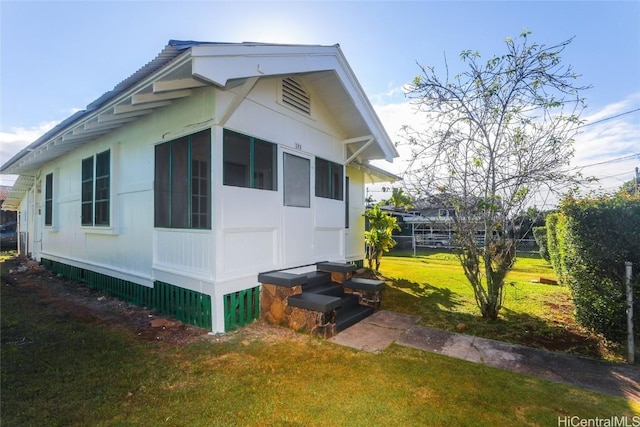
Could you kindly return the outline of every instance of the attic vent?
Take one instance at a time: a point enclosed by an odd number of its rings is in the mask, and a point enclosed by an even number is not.
[[[282,102],[287,105],[307,115],[310,115],[310,98],[307,92],[298,80],[293,77],[282,79]]]

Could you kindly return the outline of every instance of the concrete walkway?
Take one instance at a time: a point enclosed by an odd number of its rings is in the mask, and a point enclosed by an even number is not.
[[[570,385],[605,394],[622,397],[640,402],[640,367],[621,364],[617,364],[560,353],[553,352],[415,325],[420,321],[420,316],[412,316],[386,311],[379,311],[368,318],[341,332],[328,341],[370,352],[380,352],[393,342],[405,346],[498,368],[512,371]]]

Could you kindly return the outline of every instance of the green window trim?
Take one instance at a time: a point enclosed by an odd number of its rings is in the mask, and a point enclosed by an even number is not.
[[[81,225],[86,226],[109,226],[110,222],[111,174],[110,150],[106,150],[93,156],[88,157],[82,160],[81,199]]]
[[[154,225],[158,228],[211,229],[211,172],[211,129],[206,130],[157,145],[155,149],[154,214]]]
[[[45,226],[52,226],[53,224],[53,173],[51,173],[46,175],[45,180],[45,209],[44,222]]]
[[[278,191],[277,178],[277,148],[276,144],[226,129],[223,130],[223,185],[274,191]]]
[[[315,195],[318,197],[343,201],[344,196],[344,166],[318,157],[316,157],[315,167],[316,189]]]

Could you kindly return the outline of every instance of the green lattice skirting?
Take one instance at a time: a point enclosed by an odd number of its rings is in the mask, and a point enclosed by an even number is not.
[[[48,259],[42,258],[41,262],[43,266],[68,279],[85,283],[88,287],[140,306],[144,306],[175,318],[185,323],[208,329],[212,328],[211,296],[160,281],[155,281],[153,288],[141,285],[125,280]],[[229,331],[248,324],[258,318],[260,306],[259,300],[260,286],[228,294],[224,296],[225,331]]]

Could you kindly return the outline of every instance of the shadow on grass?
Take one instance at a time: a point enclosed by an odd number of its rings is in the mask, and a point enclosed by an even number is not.
[[[446,288],[442,288],[434,286],[428,283],[422,283],[422,284],[404,279],[385,278],[386,282],[391,282],[393,287],[409,295],[412,295],[420,299],[422,305],[438,309],[442,307],[450,310],[462,304],[457,300],[457,294]]]
[[[383,295],[381,309],[413,315],[422,316],[421,325],[450,330],[454,330],[458,323],[472,320],[473,316],[457,311],[463,304],[463,296],[445,287],[438,287],[426,282],[420,283],[401,278],[380,276],[388,285]]]
[[[601,359],[611,359],[619,361],[612,348],[606,349],[598,337],[580,329],[574,325],[572,319],[558,319],[551,321],[537,316],[502,308],[498,319],[494,320],[484,319],[480,314],[476,314],[458,310],[465,305],[462,296],[445,287],[438,287],[428,283],[418,283],[406,279],[381,276],[389,284],[382,300],[381,309],[421,316],[421,324],[425,326],[477,336],[546,350],[563,352]]]

